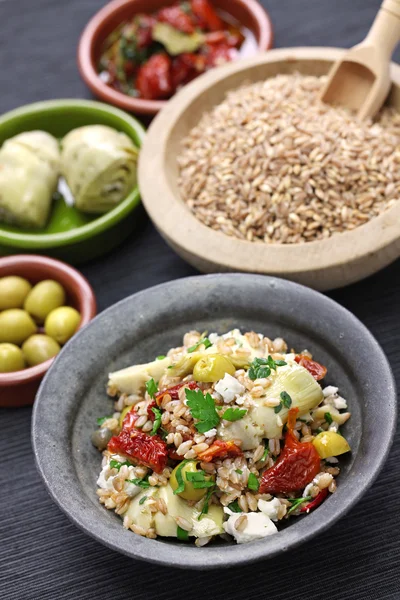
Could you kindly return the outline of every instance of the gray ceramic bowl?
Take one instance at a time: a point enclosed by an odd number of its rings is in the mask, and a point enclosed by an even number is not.
[[[294,283],[262,276],[225,274],[181,279],[149,289],[127,298],[102,313],[72,339],[62,351],[47,374],[39,390],[33,413],[33,445],[38,468],[52,497],[69,518],[84,531],[110,548],[135,558],[169,566],[200,569],[236,566],[277,555],[321,533],[349,510],[360,498],[375,478],[386,458],[395,430],[396,406],[395,386],[389,365],[380,347],[365,327],[349,312],[323,295]],[[328,369],[327,383],[336,383],[348,401],[352,416],[344,431],[354,451],[344,461],[337,492],[311,514],[297,519],[276,535],[241,546],[220,542],[201,548],[170,540],[148,540],[123,529],[121,519],[98,503],[95,484],[102,458],[90,443],[90,435],[96,424],[96,417],[110,413],[111,402],[104,393],[108,372],[134,363],[147,361],[179,344],[183,333],[192,328],[223,332],[235,326],[247,330],[261,331],[270,337],[282,336],[295,348],[309,348]]]

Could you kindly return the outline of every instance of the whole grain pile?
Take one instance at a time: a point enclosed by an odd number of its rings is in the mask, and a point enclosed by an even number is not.
[[[179,159],[181,195],[199,220],[211,228],[241,239],[271,243],[294,243],[318,240],[362,225],[388,208],[400,198],[400,113],[386,107],[375,121],[361,122],[344,109],[330,107],[318,102],[318,94],[325,78],[292,74],[278,76],[230,92],[222,103],[204,116],[184,141]]]

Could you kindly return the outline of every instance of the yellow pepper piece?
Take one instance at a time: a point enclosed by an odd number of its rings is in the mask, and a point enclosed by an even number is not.
[[[339,434],[333,431],[325,431],[318,434],[313,440],[313,444],[321,458],[324,459],[333,456],[337,456],[347,452],[351,451],[350,446],[345,438]]]

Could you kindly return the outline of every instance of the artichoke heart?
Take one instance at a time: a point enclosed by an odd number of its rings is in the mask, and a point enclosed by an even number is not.
[[[89,213],[105,213],[119,204],[131,191],[137,181],[137,170],[138,150],[128,136],[109,127],[100,125],[91,125],[75,129],[65,136],[62,142],[62,173],[75,199],[75,205],[79,210]]]
[[[171,364],[171,359],[167,357],[161,360],[156,360],[149,363],[132,366],[109,374],[109,380],[108,384],[111,386],[115,386],[120,393],[134,394],[138,394],[143,391],[147,381],[152,378],[157,382]]]
[[[56,190],[60,167],[60,158],[57,140],[47,133],[42,131],[30,131],[11,138],[4,143],[0,151],[0,220],[8,223],[26,227],[39,228],[45,225],[49,216],[53,194]]]
[[[266,406],[266,402],[271,399],[280,400],[280,395],[284,390],[292,398],[292,407],[299,407],[299,417],[314,408],[323,400],[322,388],[306,369],[293,361],[285,366],[279,368],[272,374],[273,379],[271,384],[266,390],[266,396],[257,399],[257,405],[250,409],[242,419],[225,426],[221,424],[218,432],[221,438],[225,440],[242,439],[242,450],[255,449],[263,438],[279,438],[282,434],[282,426],[286,423],[289,409],[283,406],[278,414],[273,407]]]

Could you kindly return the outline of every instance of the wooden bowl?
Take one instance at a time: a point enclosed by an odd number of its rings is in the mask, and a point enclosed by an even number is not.
[[[77,58],[80,74],[93,93],[104,101],[108,102],[133,113],[149,115],[155,115],[166,105],[167,101],[149,100],[134,98],[113,89],[103,82],[100,78],[97,70],[97,66],[105,39],[121,24],[139,13],[151,13],[161,8],[172,4],[174,0],[114,0],[99,10],[89,22],[83,32],[79,41]],[[261,5],[255,0],[211,0],[214,5],[230,15],[253,32],[257,40],[259,51],[265,51],[272,47],[273,35],[271,22],[268,15]]]
[[[96,300],[93,290],[87,280],[75,269],[60,261],[37,255],[16,255],[8,257],[0,258],[0,277],[11,275],[16,275],[26,278],[33,284],[45,279],[53,279],[59,282],[65,289],[67,296],[67,303],[77,309],[81,315],[80,330],[96,315]],[[32,404],[41,381],[55,359],[53,358],[43,363],[20,371],[5,373],[0,373],[0,407],[15,407]]]
[[[400,256],[400,202],[379,216],[352,231],[336,234],[325,240],[299,244],[271,244],[243,241],[223,234],[205,226],[192,214],[181,198],[178,185],[178,168],[176,157],[180,150],[181,141],[198,122],[202,114],[222,101],[227,91],[237,88],[245,81],[257,81],[283,73],[298,72],[317,75],[326,74],[332,64],[344,51],[339,49],[316,47],[272,50],[267,53],[207,73],[183,89],[154,120],[146,137],[139,161],[139,185],[144,205],[155,225],[165,239],[184,259],[203,272],[237,271],[270,274],[297,281],[319,290],[325,290],[343,286],[361,279],[379,270]],[[400,67],[392,63],[393,86],[388,100],[389,104],[400,108]]]

